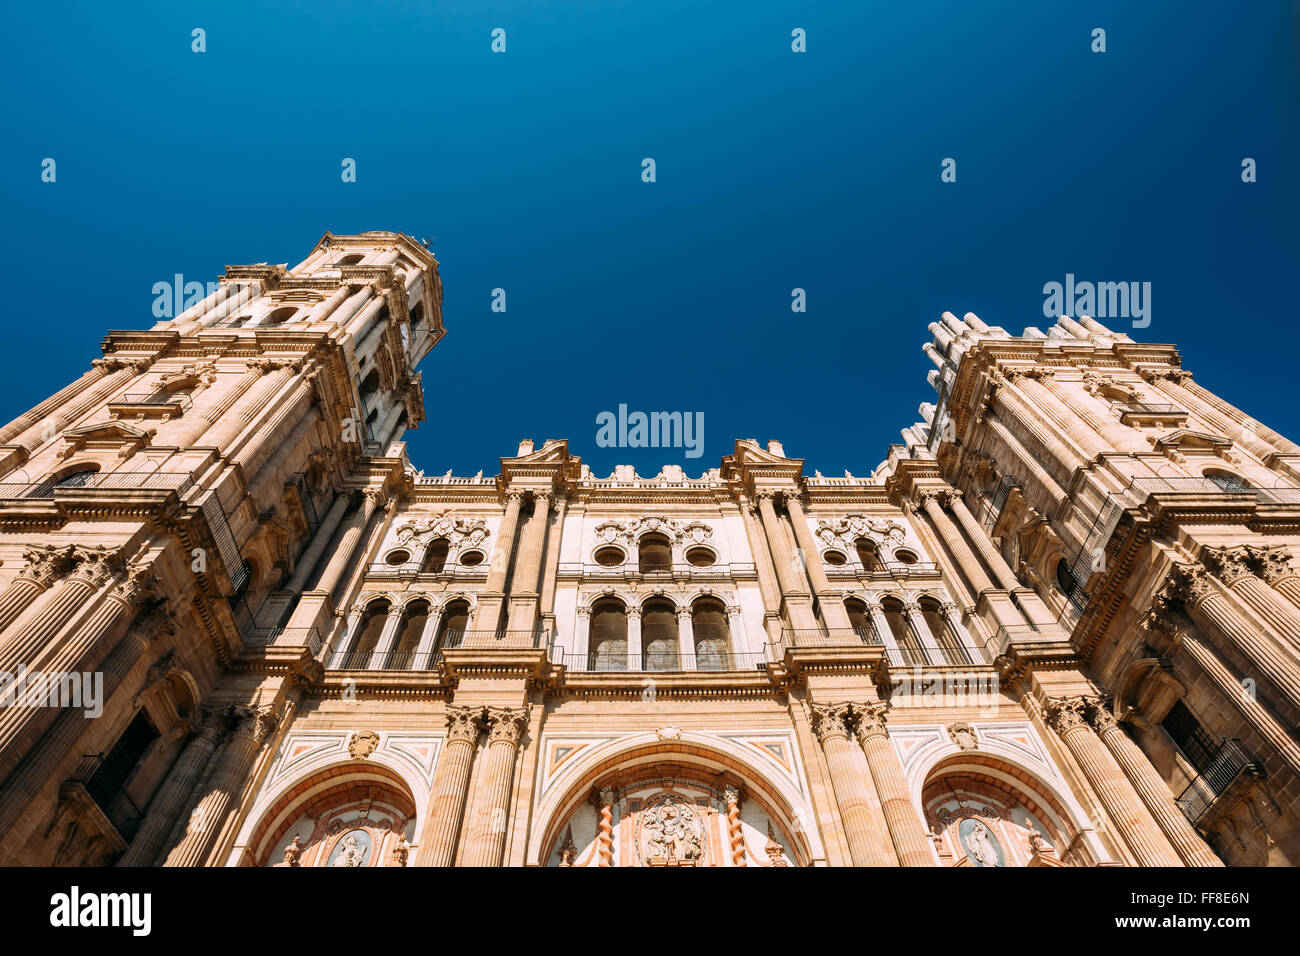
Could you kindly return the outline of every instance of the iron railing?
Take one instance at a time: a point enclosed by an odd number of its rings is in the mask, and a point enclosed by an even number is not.
[[[570,671],[597,673],[682,673],[705,672],[740,672],[765,668],[766,654],[762,652],[735,652],[727,651],[707,652],[698,650],[692,658],[684,658],[675,652],[642,654],[632,654],[616,651],[586,653],[556,651],[551,654],[552,662],[562,664]]]
[[[1244,774],[1262,774],[1261,765],[1250,758],[1237,739],[1224,739],[1200,773],[1175,801],[1185,816],[1195,825],[1210,808],[1218,797],[1225,792],[1232,783]]]
[[[111,400],[107,403],[110,407],[116,405],[155,406],[175,405],[187,410],[192,404],[191,396],[182,392],[155,392],[153,393],[128,393]]]
[[[1173,405],[1163,404],[1129,403],[1119,407],[1121,416],[1164,417],[1170,418],[1181,417],[1187,417],[1188,411]]]
[[[874,629],[869,627],[850,627],[848,628],[783,628],[781,642],[782,650],[794,648],[883,646],[883,642]]]

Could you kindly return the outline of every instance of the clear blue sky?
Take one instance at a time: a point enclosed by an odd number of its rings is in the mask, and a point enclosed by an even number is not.
[[[696,475],[728,452],[735,437],[776,438],[825,474],[868,473],[932,393],[926,384],[925,327],[946,309],[1011,329],[1043,324],[1043,284],[1064,279],[1152,282],[1151,324],[1134,338],[1178,344],[1197,379],[1293,438],[1300,438],[1294,345],[1297,240],[1298,16],[1293,2],[1035,3],[512,2],[318,2],[268,6],[248,3],[26,4],[8,9],[0,50],[6,97],[0,185],[5,220],[0,257],[7,348],[0,351],[5,421],[87,369],[105,329],[149,327],[154,284],[175,274],[207,282],[229,263],[298,261],[322,233],[390,229],[431,237],[443,268],[447,337],[422,366],[429,419],[408,436],[412,461],[429,472],[491,473],[522,437],[563,438],[601,475],[628,461],[646,475],[671,462]],[[633,410],[703,411],[705,452],[596,448],[596,415],[623,402]],[[807,289],[808,313],[791,314],[791,288]],[[1258,183],[1241,182],[1242,157],[1258,161]],[[506,288],[508,312],[490,312],[491,289]],[[1090,52],[1092,28],[1107,29],[1107,53]],[[358,182],[341,182],[342,158],[357,159]],[[191,53],[192,28],[206,29],[207,53]],[[57,183],[40,182],[43,158],[57,160]],[[940,182],[943,158],[957,160],[957,183]],[[641,182],[642,158],[657,160],[657,183]],[[793,28],[807,30],[807,53],[790,51]],[[495,27],[507,30],[507,53],[489,50]]]

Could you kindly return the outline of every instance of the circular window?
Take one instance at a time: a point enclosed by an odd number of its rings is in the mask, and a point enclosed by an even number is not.
[[[701,547],[696,547],[687,551],[685,556],[688,563],[693,566],[698,567],[707,567],[712,565],[716,562],[716,558],[712,551],[707,548]]]
[[[602,547],[596,551],[594,557],[597,564],[607,567],[611,567],[620,565],[624,563],[625,557],[624,553],[620,548],[612,547]]]
[[[397,566],[407,563],[411,558],[411,553],[404,549],[395,549],[387,554],[385,560],[388,565],[393,566]]]
[[[459,561],[462,566],[473,567],[481,564],[485,558],[481,551],[471,550],[460,555]]]
[[[1059,588],[1066,594],[1073,594],[1075,587],[1075,580],[1070,568],[1066,560],[1062,558],[1057,563],[1055,572]]]
[[[917,555],[912,551],[905,549],[899,549],[894,553],[895,560],[900,563],[907,565],[912,565],[917,563],[918,559]]]
[[[835,567],[845,566],[847,560],[845,555],[841,552],[836,550],[828,550],[823,553],[822,557],[825,564]]]

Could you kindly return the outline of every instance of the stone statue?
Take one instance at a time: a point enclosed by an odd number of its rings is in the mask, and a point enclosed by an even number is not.
[[[302,853],[302,849],[299,844],[300,839],[298,835],[295,835],[290,843],[286,848],[284,852],[284,863],[292,867],[297,867]]]
[[[343,850],[336,857],[331,865],[335,867],[359,867],[363,865],[366,848],[360,845],[355,833],[350,833],[342,840]]]
[[[982,865],[994,867],[998,866],[998,854],[992,842],[991,835],[986,826],[976,820],[964,840],[965,847],[970,857]]]

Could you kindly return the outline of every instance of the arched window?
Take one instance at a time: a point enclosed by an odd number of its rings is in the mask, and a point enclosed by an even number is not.
[[[275,310],[268,315],[262,324],[270,326],[286,322],[299,310],[295,307],[282,307]]]
[[[403,670],[419,670],[428,668],[427,662],[415,660],[415,653],[429,616],[429,605],[427,601],[414,601],[407,605],[403,613],[403,619],[399,629],[399,637],[386,665],[388,669]]]
[[[915,635],[910,628],[904,606],[899,600],[888,598],[882,601],[882,609],[892,635],[906,664],[925,664],[926,660]]]
[[[445,609],[439,627],[439,631],[436,643],[437,649],[460,647],[468,625],[470,609],[468,603],[462,600],[457,600],[449,603]]]
[[[339,266],[351,266],[359,264],[364,260],[364,254],[352,253],[341,258],[338,263]]]
[[[381,600],[372,603],[366,607],[358,627],[358,636],[344,666],[350,668],[367,668],[377,665],[372,659],[390,610],[389,601]]]
[[[642,635],[643,669],[647,671],[674,670],[678,668],[678,631],[676,609],[667,601],[650,601],[644,607],[642,613]]]
[[[417,331],[421,328],[424,321],[424,307],[422,302],[417,302],[409,313],[411,328]]]
[[[1055,574],[1058,586],[1065,595],[1073,595],[1076,585],[1076,581],[1066,559],[1062,557],[1057,562],[1055,569]]]
[[[421,570],[425,573],[442,573],[445,567],[449,552],[450,542],[445,538],[437,538],[428,544]]]
[[[598,671],[627,671],[627,619],[625,607],[617,601],[602,601],[593,608],[590,621],[589,660],[590,669]]]
[[[728,618],[724,607],[720,602],[710,599],[703,599],[696,602],[692,609],[692,627],[696,665],[697,670],[720,671],[731,669],[730,638]]]
[[[50,478],[35,486],[32,491],[26,495],[30,498],[51,498],[55,488],[69,488],[82,487],[88,485],[99,471],[98,467],[81,469],[67,474],[58,479]]]
[[[1248,492],[1252,490],[1251,484],[1245,479],[1226,471],[1212,470],[1204,473],[1204,477],[1210,480],[1224,492]]]
[[[359,388],[361,398],[367,408],[370,408],[372,400],[378,393],[381,385],[379,368],[372,368],[362,381]]]
[[[946,617],[939,602],[926,596],[919,601],[920,612],[928,629],[943,653],[943,657],[948,663],[955,664],[968,663],[960,645],[949,633]]]
[[[865,643],[874,637],[874,625],[867,607],[862,601],[850,598],[845,601],[845,606],[849,619],[850,625],[858,635]]]
[[[670,571],[672,559],[671,546],[667,537],[661,534],[653,533],[641,537],[639,544],[639,569],[641,573],[656,571]]]
[[[867,538],[862,537],[855,540],[856,551],[865,571],[874,572],[882,570],[882,564],[877,546],[874,542]]]

